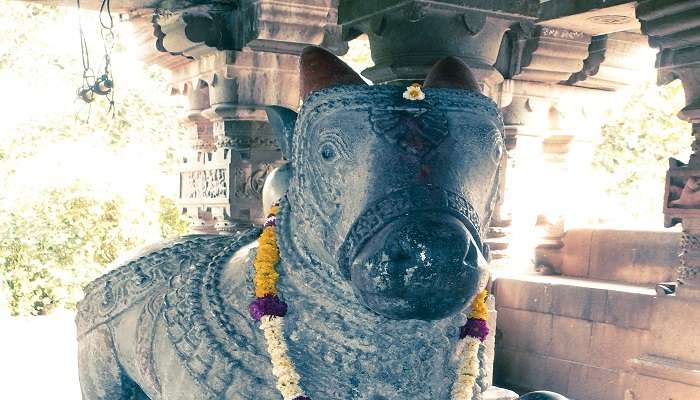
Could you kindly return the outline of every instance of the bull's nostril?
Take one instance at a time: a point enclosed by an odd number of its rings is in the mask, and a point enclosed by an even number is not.
[[[467,242],[466,245],[468,249],[465,258],[465,260],[468,264],[475,265],[477,261],[478,255],[477,249],[475,245],[472,243]]]
[[[386,249],[386,253],[392,261],[398,261],[405,260],[409,258],[409,253],[405,246],[403,240],[396,239],[394,240],[389,240]]]

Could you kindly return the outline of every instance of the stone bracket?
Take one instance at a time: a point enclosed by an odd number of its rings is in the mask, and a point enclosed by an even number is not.
[[[218,8],[211,6],[199,6],[173,13],[166,13],[156,14],[153,21],[156,39],[156,48],[162,52],[167,52],[173,55],[181,55],[193,59],[209,53],[214,50],[233,50],[242,48],[254,35],[253,27],[251,23],[246,24],[243,22],[251,20],[250,10],[237,10],[232,7]]]
[[[172,12],[157,12],[153,20],[156,47],[159,51],[194,59],[198,59],[217,50],[240,50],[247,46],[254,50],[298,55],[308,44],[321,45],[339,55],[347,51],[347,46],[340,38],[340,29],[336,24],[337,12],[334,7],[322,4],[313,4],[300,0],[277,1],[273,0],[244,0],[233,3],[219,3],[195,6]]]
[[[639,3],[636,9],[637,18],[641,21],[642,32],[649,37],[649,44],[661,50],[657,57],[658,81],[660,85],[667,84],[676,79],[680,79],[683,84],[686,96],[686,106],[679,115],[680,118],[693,123],[700,123],[700,2],[688,0],[670,2],[659,0],[646,0]]]
[[[584,66],[584,60],[589,57],[589,46],[591,42],[591,36],[584,33],[543,26],[534,27],[525,23],[521,23],[512,27],[506,36],[507,42],[501,49],[496,66],[505,78],[550,83],[556,83],[568,80],[572,75],[582,70]]]

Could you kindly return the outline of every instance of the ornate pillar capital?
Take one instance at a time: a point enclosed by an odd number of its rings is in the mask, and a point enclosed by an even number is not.
[[[503,35],[510,25],[519,21],[533,21],[536,16],[538,2],[529,0],[515,3],[507,1],[463,1],[458,5],[451,1],[435,1],[419,0],[407,2],[401,1],[367,2],[363,0],[341,0],[339,10],[339,23],[342,27],[344,38],[350,39],[364,32],[368,35],[375,65],[362,73],[375,83],[422,81],[438,59],[448,56],[460,57],[470,68],[481,85],[485,94],[493,96],[503,78],[493,66],[496,60]]]

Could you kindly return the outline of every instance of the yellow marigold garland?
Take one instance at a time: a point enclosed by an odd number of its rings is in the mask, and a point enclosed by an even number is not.
[[[269,295],[277,295],[277,290],[276,286],[279,275],[276,268],[280,258],[276,238],[275,226],[268,226],[264,228],[259,240],[259,245],[256,257],[253,264],[255,269],[254,284],[255,282],[255,293],[256,297],[263,297]]]
[[[488,320],[488,308],[486,302],[488,295],[488,291],[489,290],[485,289],[479,293],[473,302],[471,311],[469,315],[469,318],[484,320]]]

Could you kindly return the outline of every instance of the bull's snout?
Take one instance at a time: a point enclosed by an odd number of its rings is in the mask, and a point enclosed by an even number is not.
[[[388,318],[433,320],[443,318],[460,310],[477,294],[479,283],[486,271],[479,267],[478,258],[480,254],[470,233],[461,221],[449,214],[435,213],[419,213],[404,216],[390,223],[368,241],[353,262],[351,268],[351,279],[355,292],[370,309]]]

